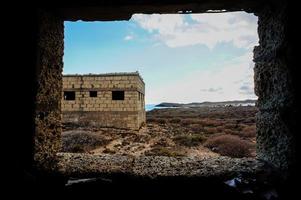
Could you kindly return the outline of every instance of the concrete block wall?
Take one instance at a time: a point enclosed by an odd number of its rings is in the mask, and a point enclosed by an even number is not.
[[[91,123],[98,126],[122,128],[139,129],[145,121],[144,97],[145,89],[144,83],[139,73],[122,73],[100,74],[78,75],[65,75],[63,78],[62,106],[63,116],[63,121],[68,120],[69,122],[86,123]],[[112,100],[112,91],[124,91],[124,100]],[[64,97],[64,91],[75,92],[75,100],[66,100]],[[96,97],[90,97],[90,91],[98,93]]]
[[[146,118],[145,105],[145,90],[144,83],[142,79],[138,79],[137,81],[138,81],[137,87],[138,85],[138,91],[139,91],[137,95],[138,95],[137,109],[138,111],[138,122],[140,125],[140,126],[144,123],[146,122]]]

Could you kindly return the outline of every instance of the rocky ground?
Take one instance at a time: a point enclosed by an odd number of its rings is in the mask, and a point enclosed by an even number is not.
[[[255,116],[257,109],[252,106],[242,106],[240,107],[213,107],[191,108],[161,109],[147,112],[147,124],[138,131],[134,131],[111,128],[81,127],[77,127],[73,124],[65,124],[62,136],[63,152],[81,152],[98,155],[103,154],[113,154],[138,156],[143,155],[150,156],[157,155],[173,157],[183,156],[192,157],[215,157],[221,155],[233,157],[255,157]]]

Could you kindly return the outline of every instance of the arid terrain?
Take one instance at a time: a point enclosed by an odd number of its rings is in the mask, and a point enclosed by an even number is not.
[[[87,127],[79,127],[75,124],[64,124],[62,139],[62,151],[67,152],[78,152],[94,154],[124,154],[136,156],[143,155],[181,156],[198,157],[207,157],[223,155],[233,157],[253,157],[256,155],[255,146],[256,139],[255,126],[255,115],[257,111],[256,107],[252,106],[240,106],[236,107],[229,106],[225,107],[211,107],[189,108],[173,108],[157,109],[147,112],[147,123],[138,131],[134,131],[111,128]]]

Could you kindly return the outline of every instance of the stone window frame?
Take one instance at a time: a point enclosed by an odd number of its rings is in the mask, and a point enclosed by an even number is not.
[[[121,173],[130,169],[132,173],[138,174],[148,170],[137,170],[145,162],[159,163],[161,158],[141,158],[134,160],[129,159],[130,163],[125,160],[121,163],[115,159],[108,161],[106,156],[92,162],[98,163],[99,168],[82,168],[75,165],[77,155],[63,155],[59,153],[60,148],[61,120],[60,102],[62,93],[62,75],[64,44],[64,21],[82,20],[86,21],[109,20],[128,20],[133,13],[179,13],[186,13],[186,10],[195,13],[203,13],[209,10],[245,11],[255,13],[258,17],[259,46],[254,47],[254,58],[255,66],[254,70],[255,92],[258,97],[257,105],[259,109],[256,121],[257,131],[257,159],[248,162],[247,166],[243,164],[244,168],[259,161],[263,161],[285,172],[292,166],[296,165],[296,130],[295,126],[297,117],[295,92],[296,86],[294,69],[291,65],[290,48],[291,43],[286,42],[290,30],[287,24],[287,6],[271,1],[264,3],[260,1],[251,1],[247,0],[241,1],[232,0],[226,1],[215,0],[211,2],[207,1],[201,2],[196,0],[191,3],[170,2],[154,6],[151,1],[142,5],[125,3],[116,7],[114,3],[119,4],[114,1],[108,4],[100,4],[96,7],[88,7],[63,8],[39,10],[38,15],[37,61],[36,88],[35,97],[36,101],[34,131],[33,161],[36,169],[51,172],[61,172],[67,176],[107,171],[102,166],[112,166],[111,173]],[[231,159],[231,162],[237,163],[244,162],[243,159]],[[81,155],[87,160],[91,160],[90,155]],[[220,167],[226,161],[217,161]],[[165,160],[169,165],[172,159]],[[168,171],[166,166],[161,172]],[[219,171],[215,173],[226,173],[226,171]],[[179,166],[187,161],[180,161]],[[208,169],[212,166],[216,162],[212,162]],[[235,167],[234,173],[240,169]],[[44,96],[51,93],[51,97]]]

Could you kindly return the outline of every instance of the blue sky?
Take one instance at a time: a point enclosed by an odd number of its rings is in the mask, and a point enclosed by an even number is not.
[[[252,51],[254,46],[258,44],[257,29],[257,19],[254,15],[243,12],[234,13],[204,14],[190,14],[186,15],[174,14],[154,15],[136,14],[128,21],[92,22],[65,22],[65,33],[64,74],[77,74],[139,71],[146,84],[146,103],[175,102],[189,103],[187,102],[218,101],[240,99],[256,99],[254,93]]]

